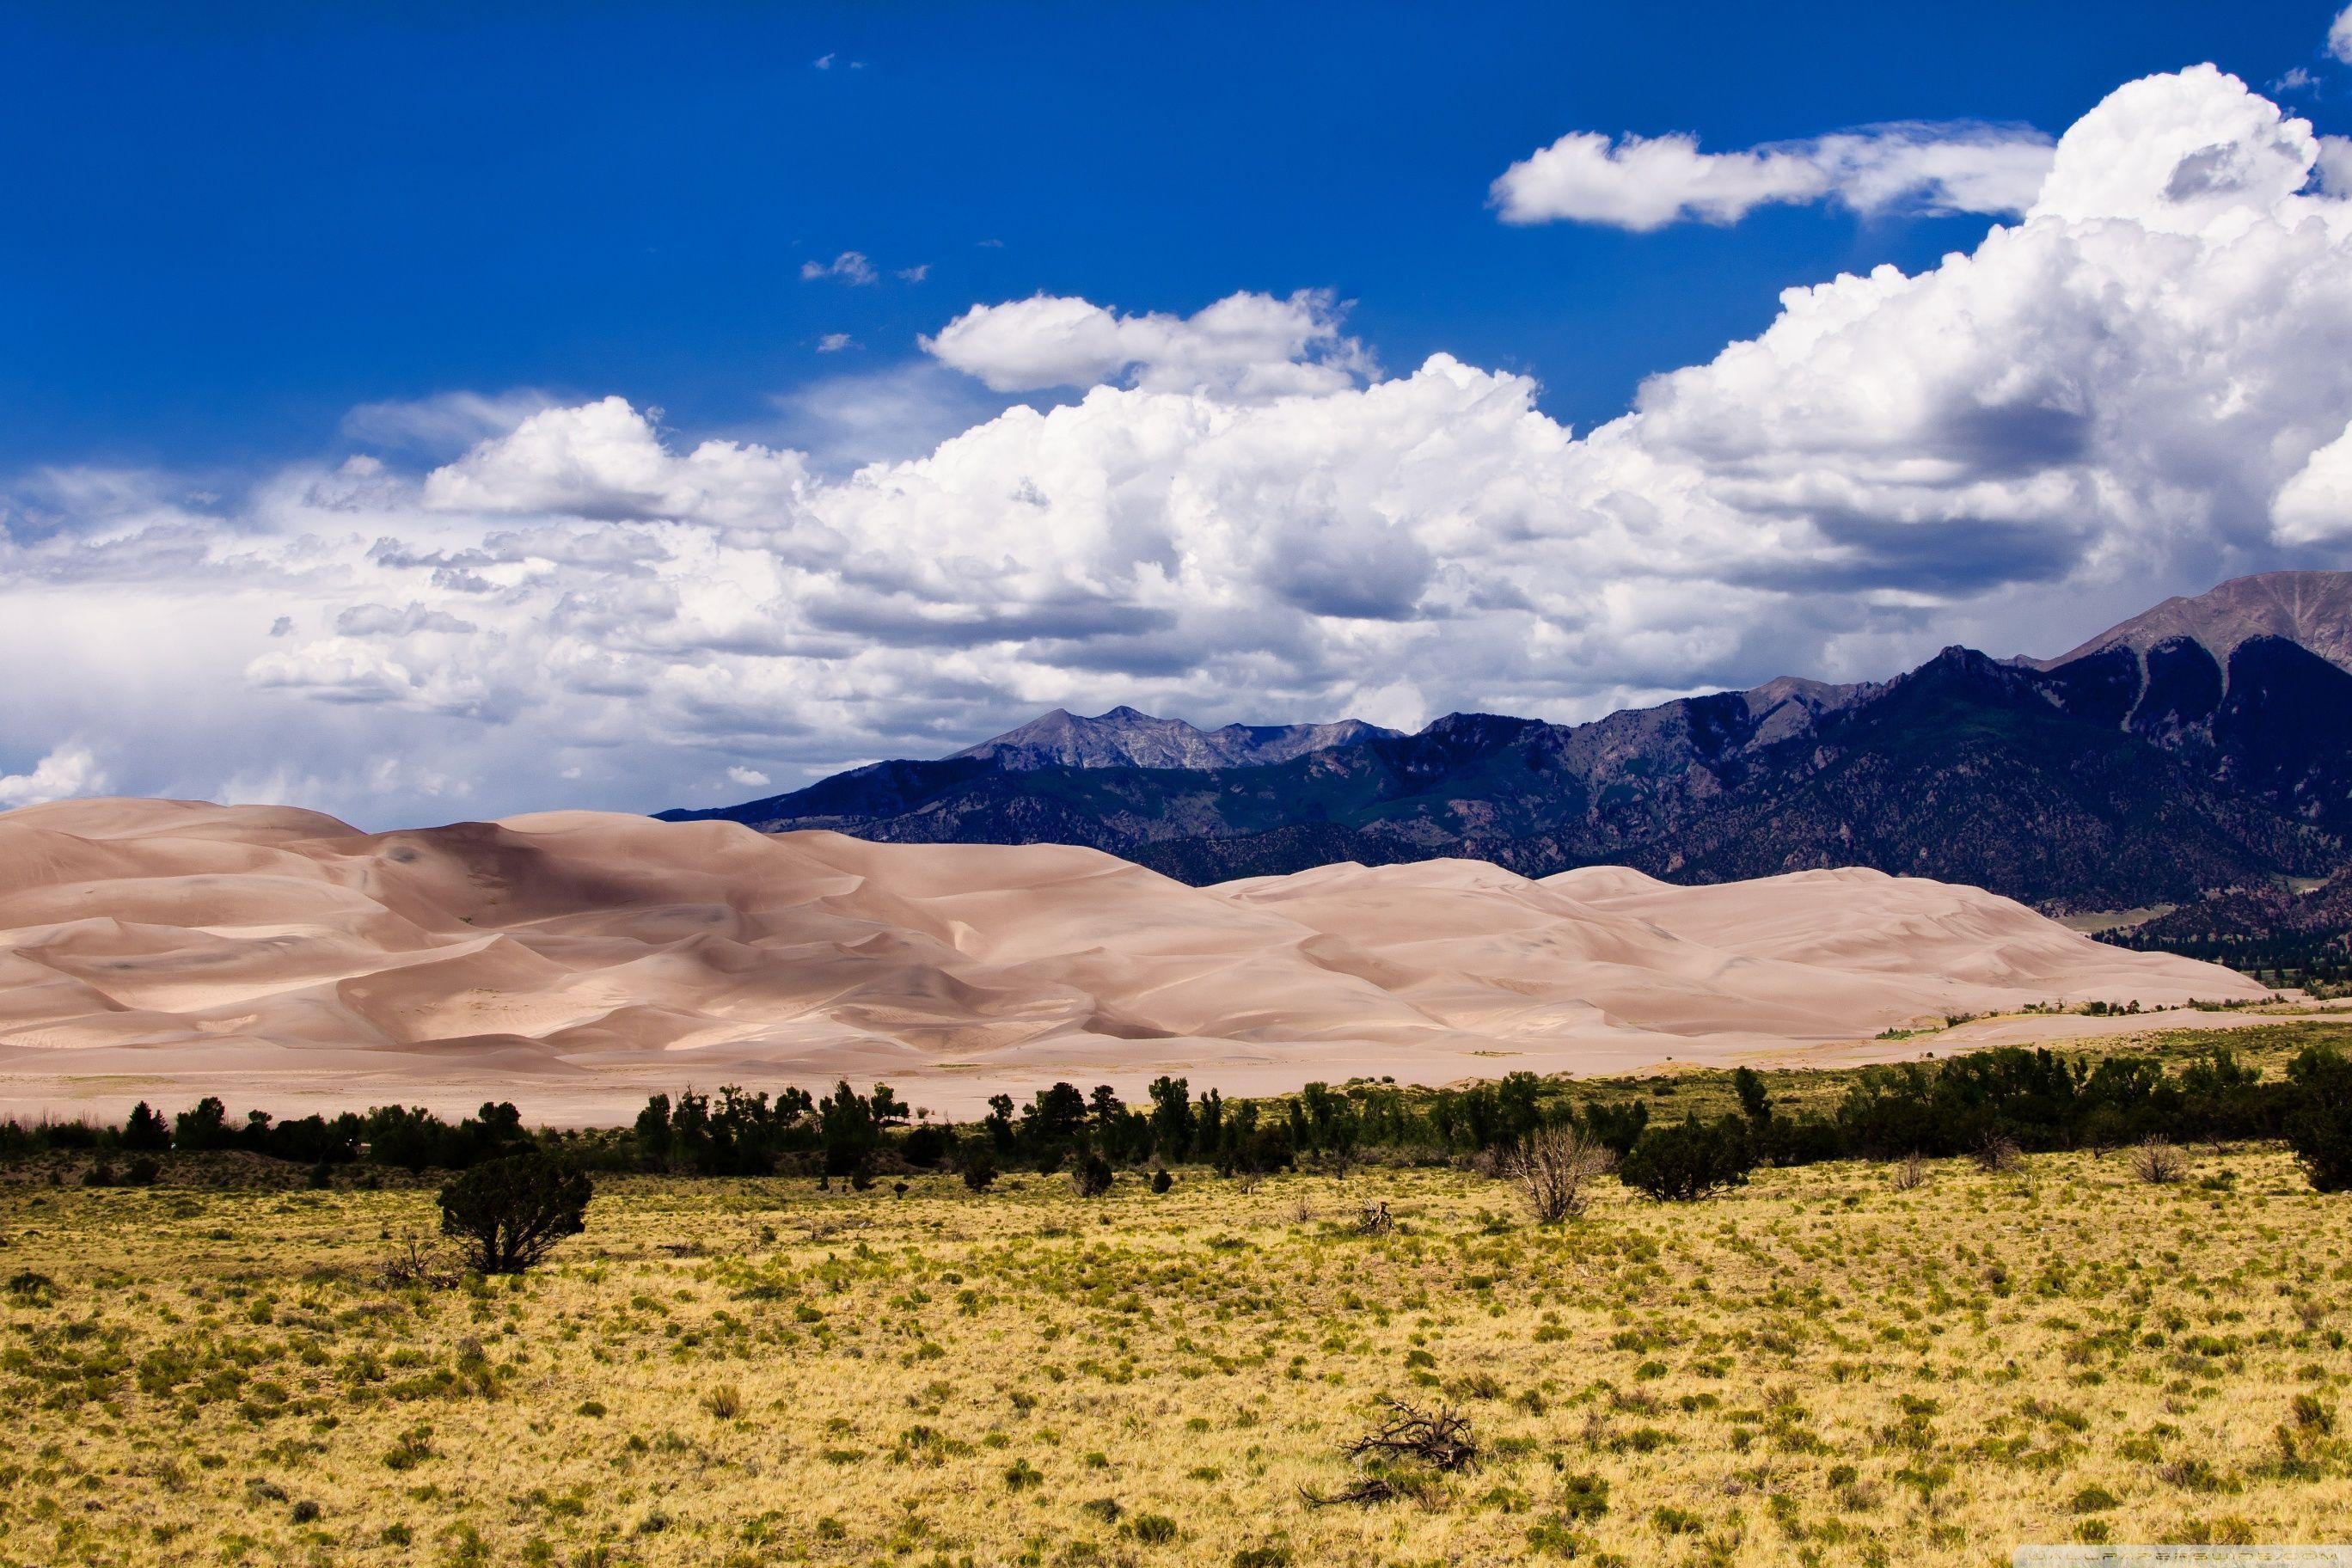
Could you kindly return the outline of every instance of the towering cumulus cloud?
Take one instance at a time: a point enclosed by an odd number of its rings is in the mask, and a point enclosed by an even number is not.
[[[0,558],[0,656],[47,675],[9,697],[15,773],[68,737],[110,737],[87,768],[135,790],[294,797],[372,819],[573,800],[648,806],[740,795],[730,767],[776,778],[876,754],[938,752],[1052,703],[1129,701],[1203,717],[1419,719],[1457,706],[1571,717],[1627,700],[1784,671],[1875,673],[1944,639],[2045,652],[2075,629],[2243,569],[2343,563],[2352,517],[2352,204],[2319,183],[2321,140],[2233,78],[2205,67],[2126,85],[2064,133],[2022,216],[1917,276],[1885,268],[1788,292],[1763,334],[1643,385],[1631,412],[1582,436],[1539,412],[1532,382],[1444,355],[1385,379],[1321,295],[1235,296],[1192,315],[1124,314],[1084,300],[1039,298],[971,309],[925,342],[934,360],[1003,391],[1085,388],[1059,406],[1013,406],[915,458],[824,479],[794,453],[732,441],[683,442],[623,398],[537,411],[439,469],[404,473],[365,454],[274,474],[230,504],[198,504],[169,476],[47,472],[17,484]]]

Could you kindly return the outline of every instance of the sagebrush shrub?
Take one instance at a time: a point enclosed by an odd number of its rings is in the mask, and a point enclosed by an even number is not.
[[[1125,1528],[1135,1541],[1148,1544],[1160,1544],[1173,1541],[1178,1533],[1177,1524],[1170,1516],[1151,1513],[1137,1514]]]
[[[1114,1173],[1109,1164],[1100,1154],[1089,1153],[1072,1170],[1071,1178],[1073,1189],[1078,1196],[1090,1198],[1099,1196],[1108,1192],[1114,1182]]]
[[[2152,1138],[2143,1142],[2134,1152],[2131,1163],[2132,1173],[2137,1181],[2153,1185],[2170,1184],[2185,1179],[2189,1172],[2188,1159],[2180,1150],[2159,1139]]]

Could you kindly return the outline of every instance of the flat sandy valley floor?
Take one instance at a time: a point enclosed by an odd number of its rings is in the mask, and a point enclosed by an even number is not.
[[[1365,1169],[1239,1184],[1190,1168],[1160,1196],[1130,1173],[1097,1201],[1033,1173],[977,1196],[946,1175],[821,1194],[809,1180],[611,1179],[553,1262],[512,1283],[392,1284],[384,1263],[433,1225],[433,1193],[221,1186],[231,1167],[174,1158],[154,1189],[52,1187],[30,1172],[2,1188],[0,1563],[584,1564],[922,1563],[1380,1564],[1507,1562],[1989,1564],[2020,1541],[2333,1539],[2352,1510],[2345,1423],[2352,1244],[2342,1197],[2315,1195],[2282,1151],[2195,1149],[2186,1182],[2141,1185],[2123,1154],[2033,1156],[2003,1174],[1944,1161],[1903,1192],[1887,1166],[1843,1163],[1759,1173],[1751,1185],[1696,1205],[1654,1205],[1605,1180],[1583,1219],[1538,1227],[1502,1184],[1461,1169]],[[1339,1452],[1391,1397],[1465,1413],[1481,1458],[1407,1501],[1309,1507],[1359,1477]],[[1363,1204],[1388,1201],[1393,1234],[1357,1234]]]

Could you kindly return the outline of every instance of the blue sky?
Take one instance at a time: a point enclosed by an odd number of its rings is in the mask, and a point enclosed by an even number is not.
[[[1545,410],[1583,427],[1622,411],[1642,374],[1698,361],[1769,321],[1779,289],[1885,260],[1913,269],[1983,233],[1982,217],[1878,218],[1801,206],[1652,234],[1497,225],[1485,192],[1501,168],[1569,129],[1696,132],[1713,150],[1898,119],[2021,121],[2055,134],[2121,80],[2210,58],[2262,88],[2296,66],[2317,70],[2326,12],[2306,5],[1589,5],[145,6],[27,4],[0,14],[12,221],[0,233],[0,467],[89,460],[231,468],[320,447],[352,406],[462,389],[627,395],[688,429],[786,433],[772,399],[813,382],[913,356],[914,340],[971,303],[1048,291],[1133,310],[1190,310],[1236,289],[1332,289],[1384,365],[1409,368],[1434,350],[1538,377]],[[854,248],[886,271],[875,288],[803,284],[799,267]],[[2283,99],[2327,131],[2352,128],[2341,76],[2332,96]],[[928,265],[919,286],[887,272]],[[817,353],[839,331],[859,346]]]
[[[0,665],[41,676],[0,684],[0,808],[101,792],[298,802],[373,826],[571,805],[642,810],[749,797],[871,759],[950,752],[1051,709],[1133,706],[1207,724],[1362,719],[1411,729],[1455,710],[1569,720],[1783,675],[1882,679],[1949,644],[2047,655],[2158,600],[2250,571],[2352,565],[2352,14],[2326,5],[2046,4],[1969,6],[1037,5],[14,5],[0,13],[7,222],[0,225]]]

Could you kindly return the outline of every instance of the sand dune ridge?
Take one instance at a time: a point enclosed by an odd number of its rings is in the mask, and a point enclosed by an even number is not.
[[[293,808],[103,799],[31,807],[0,816],[0,1071],[22,1084],[126,1075],[175,1084],[247,1080],[380,1100],[458,1077],[535,1079],[572,1097],[635,1096],[643,1083],[820,1081],[840,1075],[926,1085],[950,1103],[1063,1076],[1136,1086],[1164,1069],[1234,1089],[1370,1074],[1433,1083],[1520,1068],[1591,1071],[1858,1037],[1926,1018],[2092,998],[2156,1005],[2261,994],[2253,983],[2213,966],[2105,947],[1984,891],[1849,868],[1702,889],[1673,886],[1622,868],[1588,868],[1534,881],[1481,861],[1338,866],[1197,889],[1081,847],[879,845],[820,832],[764,836],[731,824],[562,812],[373,835]]]

